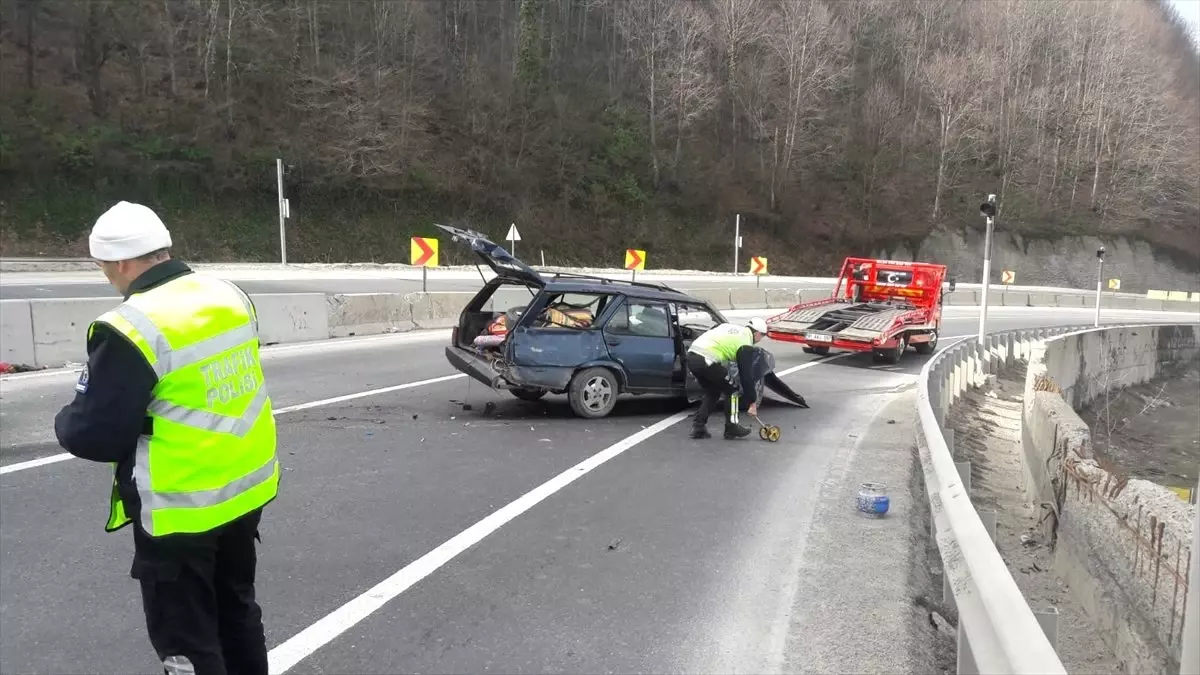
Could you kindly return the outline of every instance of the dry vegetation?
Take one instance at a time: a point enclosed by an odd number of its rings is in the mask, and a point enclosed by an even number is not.
[[[274,157],[285,157],[295,220],[290,223],[289,257],[304,260],[405,259],[409,236],[436,220],[466,222],[500,235],[511,220],[520,223],[527,248],[544,248],[549,262],[613,263],[626,245],[650,249],[652,265],[725,266],[733,213],[742,212],[750,251],[780,251],[772,271],[791,272],[879,242],[915,241],[938,227],[975,227],[980,193],[1000,194],[1003,227],[1037,238],[1099,232],[1143,238],[1194,267],[1200,259],[1200,62],[1173,13],[1157,0],[4,0],[0,45],[0,243],[6,253],[83,253],[79,239],[99,210],[116,198],[144,199],[168,213],[186,256],[272,259],[276,254]]]

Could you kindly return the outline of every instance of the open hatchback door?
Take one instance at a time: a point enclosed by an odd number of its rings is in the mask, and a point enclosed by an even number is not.
[[[479,232],[446,225],[434,224],[440,229],[451,235],[452,241],[466,243],[493,271],[497,276],[510,281],[540,288],[545,286],[545,280],[538,272],[515,257],[501,246],[491,241]]]

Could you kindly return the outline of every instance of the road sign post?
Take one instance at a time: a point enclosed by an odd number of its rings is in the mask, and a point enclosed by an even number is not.
[[[1106,250],[1104,246],[1097,248],[1098,269],[1097,276],[1094,326],[1098,327],[1100,324],[1100,317],[1103,277],[1103,271],[1104,255]]]
[[[512,223],[505,239],[512,244],[512,251],[511,252],[514,258],[516,257],[515,243],[521,240],[521,238],[515,223]]]
[[[980,207],[980,213],[986,218],[986,224],[982,281],[982,293],[980,305],[980,316],[977,340],[980,345],[984,344],[986,332],[986,322],[990,281],[991,261],[991,251],[995,217],[997,213],[995,194],[989,194],[987,200]]]
[[[739,252],[742,245],[742,238],[740,234],[740,213],[735,215],[735,227],[734,250],[733,273],[735,276],[738,274]]]
[[[646,254],[644,250],[632,249],[627,249],[625,255],[625,269],[630,270],[632,274],[631,280],[636,282],[636,274],[638,270],[645,270]]]
[[[760,256],[752,256],[750,260],[749,270],[751,274],[756,276],[756,288],[761,288],[761,276],[768,274],[768,258]]]
[[[435,267],[439,266],[438,243],[437,238],[412,237],[410,241],[410,264],[414,266],[420,266],[422,270],[422,292],[427,292],[427,271],[429,267]]]
[[[287,265],[286,238],[286,228],[285,221],[289,214],[289,206],[284,196],[283,179],[283,164],[281,158],[277,158],[276,162],[277,176],[277,203],[279,214],[279,230],[281,261],[281,265]]]

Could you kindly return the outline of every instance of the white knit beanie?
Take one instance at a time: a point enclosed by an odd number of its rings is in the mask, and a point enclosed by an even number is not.
[[[163,248],[169,248],[172,244],[170,233],[154,211],[143,205],[122,201],[109,209],[97,219],[89,237],[90,256],[99,261],[113,261],[130,260]]]

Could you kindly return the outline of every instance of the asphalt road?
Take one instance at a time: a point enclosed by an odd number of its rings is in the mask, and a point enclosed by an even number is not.
[[[263,361],[278,416],[284,486],[263,519],[259,587],[275,669],[295,663],[290,672],[773,672],[929,672],[929,621],[911,604],[913,575],[923,555],[910,487],[920,471],[911,442],[916,375],[924,359],[911,352],[897,366],[877,366],[866,356],[814,358],[788,345],[771,343],[779,371],[813,408],[763,407],[763,417],[784,429],[781,442],[687,440],[686,410],[663,400],[630,398],[604,421],[574,419],[560,396],[529,404],[457,378],[441,353],[447,334],[382,336],[267,349]],[[129,576],[130,533],[104,534],[110,468],[71,459],[13,471],[20,463],[55,455],[52,416],[72,395],[72,371],[0,378],[0,673],[156,673],[156,661],[145,634],[136,584]],[[1088,311],[997,308],[991,312],[991,329],[1087,322]],[[871,522],[853,514],[853,493],[864,479],[887,482],[894,504],[891,518]],[[946,308],[943,347],[975,329],[973,308]],[[1105,315],[1114,321],[1181,320],[1131,311]],[[388,579],[375,593],[387,601],[373,604],[363,594]]]

